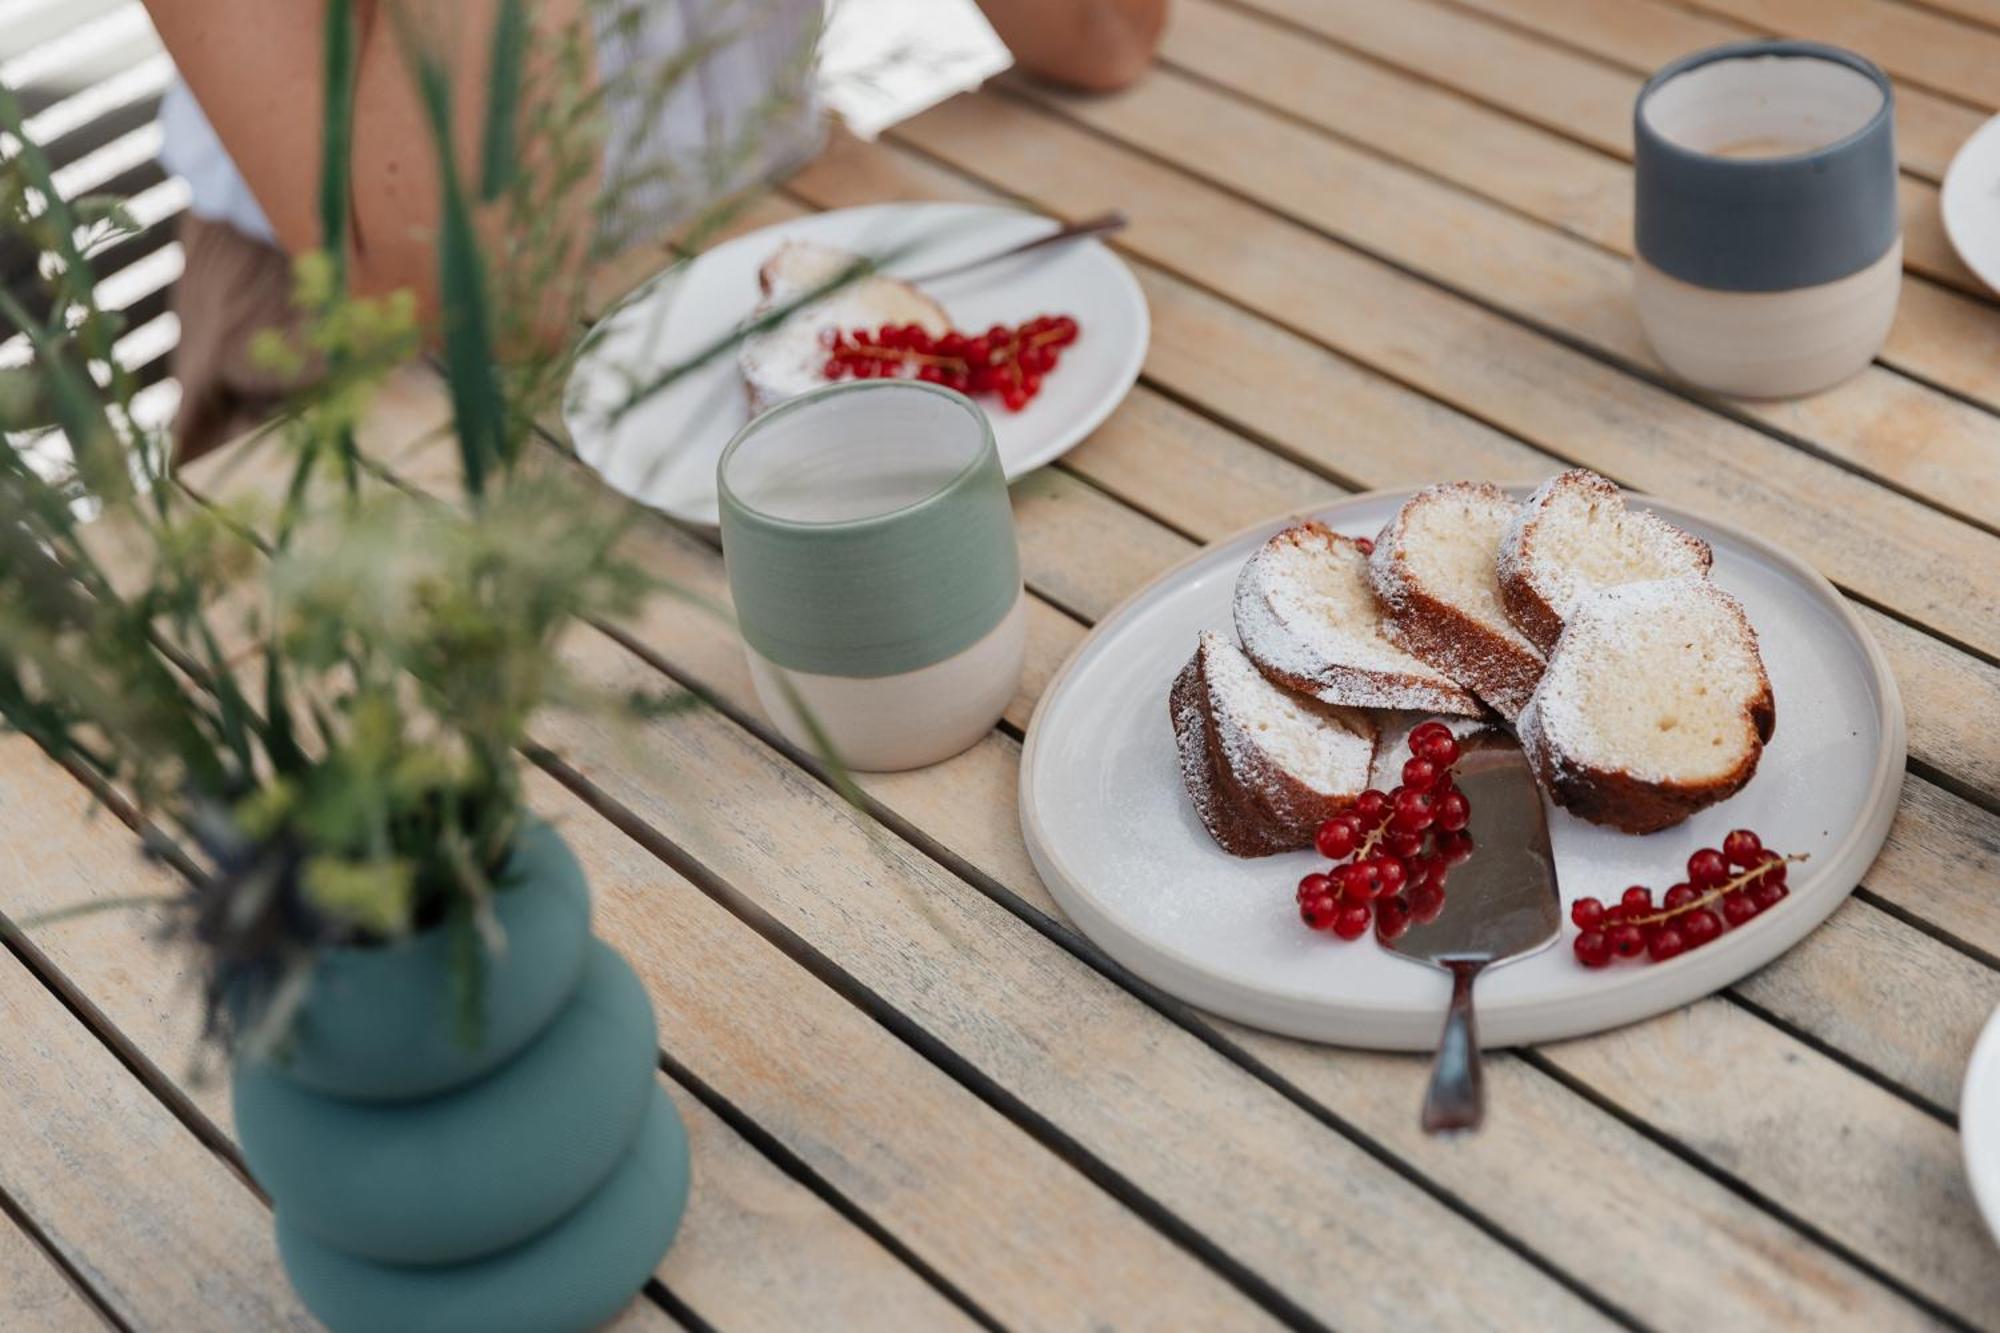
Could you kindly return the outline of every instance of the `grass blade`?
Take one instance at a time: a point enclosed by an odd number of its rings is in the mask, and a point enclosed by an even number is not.
[[[453,148],[451,92],[448,74],[435,55],[425,51],[417,56],[419,90],[436,152],[442,195],[438,248],[444,359],[467,494],[476,502],[483,494],[487,474],[506,461],[506,412],[495,354],[484,264],[468,200],[458,172]]]
[[[325,19],[324,110],[319,198],[321,244],[333,263],[335,294],[345,291],[348,213],[358,36],[355,22],[353,0],[328,0]]]
[[[523,81],[528,29],[524,0],[502,0],[493,37],[488,74],[489,101],[483,128],[480,197],[483,202],[494,202],[513,183],[517,168],[516,128]]]

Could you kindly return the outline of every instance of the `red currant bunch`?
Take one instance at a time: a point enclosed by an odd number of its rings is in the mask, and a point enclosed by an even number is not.
[[[1765,849],[1759,836],[1746,828],[1728,833],[1721,848],[1700,848],[1688,858],[1685,880],[1670,887],[1656,906],[1650,889],[1643,886],[1628,887],[1618,902],[1608,905],[1593,897],[1580,898],[1571,905],[1571,919],[1580,931],[1573,942],[1574,955],[1585,968],[1604,968],[1617,958],[1647,957],[1658,963],[1708,943],[1788,897],[1787,864],[1806,859],[1803,855],[1785,856]]]
[[[1045,376],[1056,368],[1063,350],[1079,338],[1080,324],[1073,317],[1044,315],[1012,328],[997,323],[978,335],[953,330],[936,336],[914,323],[848,331],[829,329],[821,337],[829,355],[821,371],[826,379],[912,378],[969,393],[997,396],[1008,412],[1020,411],[1038,394]]]
[[[1447,872],[1472,854],[1469,803],[1453,782],[1453,768],[1459,757],[1459,743],[1445,724],[1431,720],[1413,729],[1408,741],[1411,757],[1403,763],[1402,783],[1387,793],[1374,789],[1362,792],[1347,809],[1324,822],[1316,834],[1316,849],[1333,863],[1327,871],[1307,875],[1298,883],[1297,898],[1301,918],[1308,927],[1354,941],[1374,926],[1379,938],[1393,941],[1414,922],[1432,922],[1442,910]]]

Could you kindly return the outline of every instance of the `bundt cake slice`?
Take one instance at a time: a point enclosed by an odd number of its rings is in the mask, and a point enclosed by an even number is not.
[[[1408,499],[1377,539],[1370,561],[1371,581],[1382,607],[1387,638],[1468,689],[1511,722],[1525,706],[1545,665],[1542,654],[1514,625],[1501,604],[1496,565],[1501,540],[1520,507],[1491,483],[1457,482],[1426,487]]]
[[[1335,705],[1473,716],[1484,711],[1475,697],[1439,671],[1388,640],[1361,544],[1312,520],[1277,533],[1244,565],[1235,588],[1234,620],[1244,652],[1264,675],[1278,684]]]
[[[1497,571],[1502,603],[1516,627],[1544,653],[1551,651],[1575,602],[1597,589],[1635,582],[1686,577],[1705,577],[1713,560],[1709,544],[1650,512],[1628,508],[1619,486],[1588,470],[1578,469],[1560,474],[1536,490],[1507,529],[1499,551]]]
[[[1324,704],[1267,681],[1236,646],[1220,635],[1204,632],[1195,655],[1176,680],[1169,700],[1184,781],[1197,813],[1218,844],[1236,856],[1258,856],[1310,846],[1320,824],[1366,788],[1375,752],[1376,727],[1365,714]]]
[[[1553,801],[1585,819],[1633,833],[1650,833],[1673,825],[1737,792],[1751,779],[1776,723],[1773,695],[1753,630],[1737,600],[1703,577],[1624,584],[1590,593],[1575,605],[1518,728],[1522,747]]]

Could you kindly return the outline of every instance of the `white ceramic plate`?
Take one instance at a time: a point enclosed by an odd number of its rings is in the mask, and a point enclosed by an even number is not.
[[[784,240],[801,238],[857,253],[882,254],[919,238],[927,243],[887,271],[893,274],[935,271],[1043,234],[1058,225],[1043,216],[1004,208],[950,204],[892,204],[841,210],[779,224],[731,241],[661,274],[600,322],[565,391],[565,422],[579,455],[618,490],[675,518],[711,528],[718,524],[714,469],[724,446],[748,418],[746,395],[733,353],[722,355],[607,427],[609,412],[638,384],[728,335],[750,312],[758,299],[757,270]],[[1025,410],[1011,414],[984,398],[1009,480],[1053,460],[1082,440],[1122,401],[1137,377],[1149,340],[1149,317],[1142,292],[1129,269],[1100,242],[1083,240],[925,285],[961,329],[979,329],[1045,314],[1072,314],[1083,332]]]
[[[1351,944],[1305,929],[1297,919],[1293,888],[1302,874],[1325,864],[1310,851],[1246,861],[1223,853],[1205,832],[1184,794],[1165,700],[1201,629],[1230,630],[1232,588],[1243,561],[1294,516],[1269,522],[1211,547],[1167,573],[1101,622],[1050,685],[1033,719],[1022,763],[1020,802],[1024,834],[1037,870],[1072,920],[1103,949],[1143,978],[1200,1007],[1283,1034],[1355,1046],[1418,1050],[1435,1045],[1451,984],[1445,974],[1387,953],[1369,936]],[[1611,901],[1635,882],[1664,892],[1696,847],[1719,845],[1727,830],[1747,825],[1778,850],[1811,854],[1790,876],[1791,894],[1780,906],[1705,946],[1664,963],[1637,962],[1589,972],[1574,961],[1566,915],[1560,946],[1494,971],[1479,982],[1482,1044],[1502,1047],[1603,1030],[1689,1003],[1746,975],[1803,937],[1844,899],[1873,860],[1894,815],[1906,752],[1902,704],[1885,659],[1833,588],[1804,564],[1755,537],[1652,500],[1633,498],[1714,544],[1714,579],[1741,599],[1759,634],[1777,705],[1777,729],[1752,783],[1735,797],[1662,834],[1633,838],[1551,811],[1551,831],[1564,901],[1588,895]],[[1372,492],[1311,512],[1341,532],[1373,538],[1409,493]]]
[[[2000,1010],[1995,1010],[1976,1044],[1964,1083],[1959,1108],[1959,1122],[1968,1175],[1975,1198],[1990,1231],[2000,1240]]]
[[[1986,286],[2000,292],[2000,116],[1987,121],[1962,144],[1948,167],[1941,192],[1940,207],[1945,230],[1956,253]]]

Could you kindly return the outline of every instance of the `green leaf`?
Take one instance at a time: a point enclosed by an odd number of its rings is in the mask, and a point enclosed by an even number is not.
[[[353,861],[331,856],[314,856],[304,864],[301,883],[308,900],[327,915],[386,937],[400,935],[409,929],[415,894],[415,868],[406,860],[391,858]]]
[[[418,83],[436,153],[442,193],[441,223],[438,244],[445,370],[452,400],[466,493],[476,503],[483,495],[488,474],[507,460],[506,412],[496,361],[485,271],[471,212],[457,168],[453,148],[451,94],[448,73],[433,53],[418,55]]]
[[[345,290],[345,267],[358,37],[352,0],[328,0],[325,18],[324,103],[319,201],[322,247],[332,259],[336,292]]]
[[[88,374],[76,366],[59,341],[33,319],[10,292],[0,289],[0,315],[26,333],[43,370],[54,416],[71,445],[78,471],[93,493],[112,504],[128,498],[133,488],[124,446]]]
[[[53,410],[43,373],[31,367],[21,366],[0,370],[0,431],[24,431],[42,428],[53,424]]]
[[[517,170],[516,131],[523,80],[528,31],[525,7],[521,0],[503,0],[493,36],[487,83],[489,100],[483,130],[480,198],[487,203],[498,199],[514,180]]]
[[[16,159],[25,170],[28,182],[43,198],[46,210],[45,218],[52,224],[55,249],[66,273],[72,281],[92,285],[89,270],[75,240],[76,220],[71,208],[54,186],[52,167],[42,148],[27,135],[20,103],[10,88],[0,82],[0,127],[17,141]]]
[[[85,226],[106,224],[111,234],[124,235],[134,234],[141,229],[127,208],[125,200],[113,196],[94,195],[77,198],[70,204],[77,224]]]

